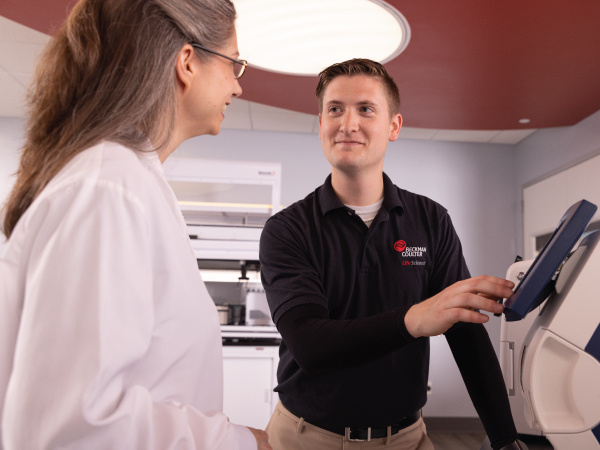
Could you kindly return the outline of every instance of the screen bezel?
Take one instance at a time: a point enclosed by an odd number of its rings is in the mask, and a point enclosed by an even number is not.
[[[597,206],[585,200],[581,200],[570,207],[560,220],[556,228],[548,241],[544,246],[514,291],[513,295],[506,300],[504,313],[507,321],[514,321],[523,319],[531,310],[543,302],[553,290],[553,277],[581,236],[597,210]]]

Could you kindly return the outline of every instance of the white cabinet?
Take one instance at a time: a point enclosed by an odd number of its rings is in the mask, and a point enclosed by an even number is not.
[[[277,366],[279,361],[279,346],[223,346],[224,364],[224,413],[229,417],[231,422],[264,430],[278,401],[278,394],[272,391],[277,384],[276,377]]]

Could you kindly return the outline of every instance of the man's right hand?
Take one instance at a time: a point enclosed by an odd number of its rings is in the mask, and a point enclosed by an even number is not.
[[[435,296],[411,307],[405,317],[405,324],[408,331],[413,337],[430,336],[436,336],[445,332],[454,324],[458,322],[485,323],[489,320],[488,316],[474,310],[483,310],[493,313],[501,313],[504,308],[497,300],[510,297],[513,292],[514,283],[503,279],[485,275],[458,282],[450,286]]]
[[[253,434],[257,442],[257,449],[260,450],[272,450],[272,448],[268,442],[268,436],[266,432],[265,431],[249,427],[247,427]]]

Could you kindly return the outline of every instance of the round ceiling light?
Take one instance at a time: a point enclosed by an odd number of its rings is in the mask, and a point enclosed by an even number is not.
[[[382,0],[233,0],[238,14],[237,24],[238,44],[241,56],[249,62],[251,66],[278,73],[313,76],[329,65],[354,58],[367,58],[384,63],[398,56],[406,47],[410,39],[410,28],[404,16],[396,9]]]

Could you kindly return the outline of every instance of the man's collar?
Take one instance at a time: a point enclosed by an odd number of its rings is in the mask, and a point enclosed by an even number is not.
[[[384,192],[384,199],[382,207],[389,213],[395,208],[399,207],[403,210],[403,205],[399,195],[398,189],[393,183],[389,177],[383,172]]]
[[[331,173],[325,181],[322,187],[320,188],[318,193],[320,206],[322,215],[324,215],[330,211],[336,209],[340,208],[344,208],[345,206],[340,200],[337,196],[332,186],[331,177],[332,179]]]
[[[330,174],[325,181],[318,194],[321,211],[323,215],[327,214],[329,211],[340,208],[344,208],[345,206],[337,196],[332,186]],[[388,213],[396,207],[403,207],[397,188],[386,174],[382,172],[384,187],[384,200],[382,206]]]

